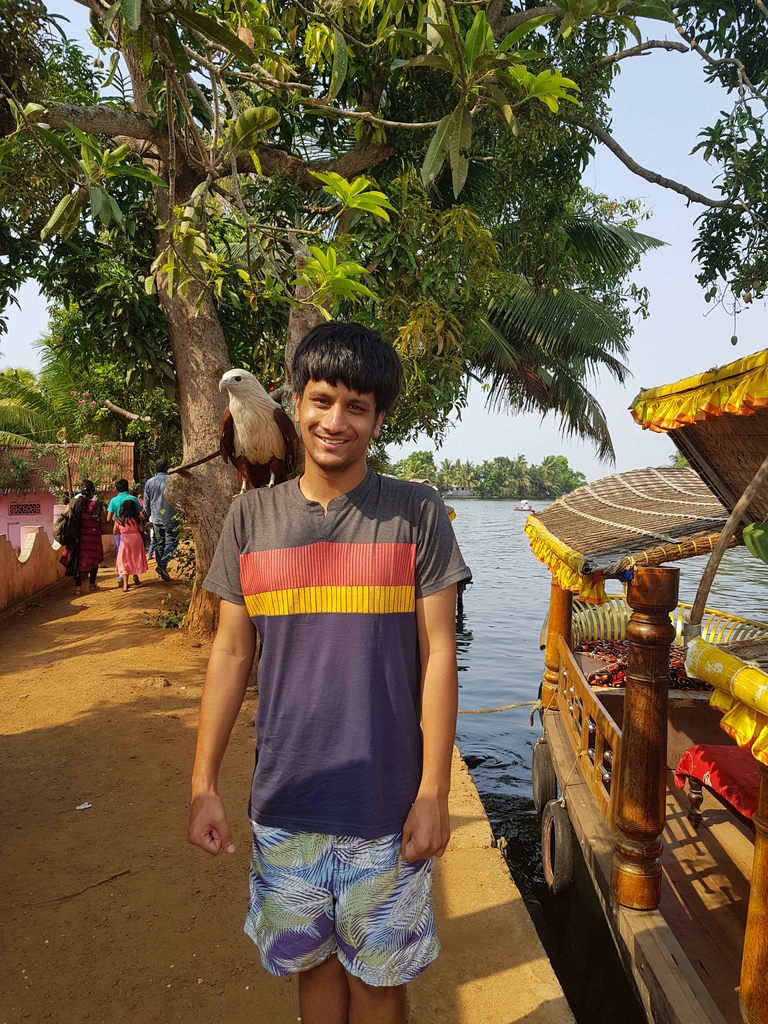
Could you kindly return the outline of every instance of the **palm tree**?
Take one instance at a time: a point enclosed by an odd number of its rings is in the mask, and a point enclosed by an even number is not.
[[[67,359],[52,346],[46,338],[37,343],[42,356],[42,369],[37,377],[26,369],[8,369],[0,373],[0,444],[50,443],[65,437],[70,441],[78,441],[84,430],[79,401],[75,396],[79,391],[72,369]]]

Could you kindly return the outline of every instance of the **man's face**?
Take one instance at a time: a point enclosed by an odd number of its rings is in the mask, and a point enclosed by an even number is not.
[[[365,461],[367,446],[372,437],[377,437],[385,414],[383,411],[377,414],[374,393],[360,394],[339,383],[333,386],[324,381],[309,380],[301,400],[297,395],[295,419],[300,426],[307,457],[326,472],[343,472]]]

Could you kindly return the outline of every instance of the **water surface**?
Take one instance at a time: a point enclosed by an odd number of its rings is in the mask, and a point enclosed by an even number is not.
[[[528,708],[486,715],[460,715],[456,740],[476,783],[495,835],[506,837],[509,864],[515,881],[538,919],[550,955],[575,1015],[582,1024],[636,1024],[646,1020],[634,1002],[583,861],[577,864],[571,895],[555,900],[549,896],[541,873],[538,817],[531,801],[531,751],[540,731],[538,715],[530,728]],[[550,572],[534,558],[523,530],[526,514],[515,510],[515,501],[456,500],[454,528],[461,550],[473,573],[474,583],[464,596],[464,617],[458,624],[460,708],[484,708],[535,699],[543,670],[543,654],[539,648],[540,630],[549,605]],[[726,552],[709,600],[710,605],[768,622],[768,567],[741,548]],[[681,570],[680,600],[692,601],[707,558],[703,556],[678,563]]]

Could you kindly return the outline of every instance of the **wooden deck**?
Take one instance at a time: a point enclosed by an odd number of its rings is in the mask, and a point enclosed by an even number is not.
[[[686,796],[677,789],[669,771],[666,808],[666,826],[663,836],[664,849],[662,860],[663,875],[661,912],[698,975],[728,1024],[742,1024],[737,1001],[754,845],[750,831],[706,791],[702,805],[703,819],[697,832],[687,819],[688,803]]]
[[[727,813],[711,806],[712,797],[701,806],[706,816],[697,836],[685,818],[688,803],[675,792],[668,794],[668,821],[664,836],[665,852],[663,860],[664,880],[662,904],[658,911],[631,911],[614,904],[611,893],[612,836],[578,767],[560,712],[545,712],[544,723],[561,789],[566,782],[566,803],[575,832],[621,958],[651,1024],[740,1024],[738,1001],[733,991],[732,958],[741,956],[741,940],[727,962],[699,922],[708,906],[718,908],[708,928],[720,930],[719,920],[727,921],[727,935],[732,937],[736,916],[746,914],[748,889],[743,867],[750,862],[747,838],[726,821]],[[738,851],[733,870],[725,877],[714,858],[724,861],[723,848]],[[731,941],[723,933],[719,942]]]

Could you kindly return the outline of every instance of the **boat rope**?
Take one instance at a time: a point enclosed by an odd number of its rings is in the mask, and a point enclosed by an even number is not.
[[[563,784],[561,796],[559,802],[564,809],[566,809],[566,790],[572,776],[578,764],[579,758],[586,754],[586,750],[579,751]]]
[[[541,701],[535,700],[516,703],[498,707],[479,709],[460,709],[457,714],[483,714],[492,713],[510,710],[522,707],[534,707],[534,714],[537,705],[541,705]]]

